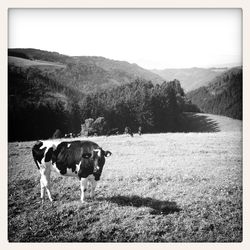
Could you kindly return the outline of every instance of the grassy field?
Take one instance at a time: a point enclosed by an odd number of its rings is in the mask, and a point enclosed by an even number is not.
[[[109,150],[114,154],[107,159],[101,179],[97,186],[95,200],[81,204],[79,181],[69,177],[65,178],[52,174],[53,183],[52,192],[55,202],[51,204],[47,198],[42,206],[40,198],[39,173],[32,159],[31,148],[34,142],[9,143],[8,190],[8,232],[9,242],[77,242],[82,241],[97,242],[242,242],[242,145],[241,122],[226,118],[212,116],[212,119],[217,119],[220,132],[212,133],[176,133],[136,135],[132,138],[124,135],[107,137],[94,137],[89,139],[99,143],[105,150]]]

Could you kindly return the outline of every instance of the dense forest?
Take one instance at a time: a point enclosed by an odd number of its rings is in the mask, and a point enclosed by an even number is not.
[[[214,114],[222,115],[237,119],[242,119],[242,67],[235,67],[225,72],[211,81],[209,85],[205,87],[202,87],[188,93],[187,92],[187,96],[191,101],[191,102],[199,107],[201,111]]]
[[[155,132],[178,131],[178,126],[177,125],[179,116],[182,112],[185,104],[185,98],[183,90],[180,85],[179,81],[164,82],[160,85],[154,85],[150,82],[139,79],[131,83],[111,89],[86,95],[79,103],[79,105],[81,112],[81,117],[91,117],[95,118],[100,117],[105,117],[108,128],[119,128],[120,132],[124,130],[124,126],[129,126],[133,131],[137,131],[139,126],[143,127],[144,132]]]

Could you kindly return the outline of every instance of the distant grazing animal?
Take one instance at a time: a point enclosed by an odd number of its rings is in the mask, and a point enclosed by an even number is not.
[[[65,138],[73,138],[78,137],[82,134],[80,133],[67,133],[69,134],[65,134],[64,137]]]
[[[127,126],[126,128],[125,126],[124,134],[128,134],[132,137],[133,137],[133,133],[131,129],[129,129],[131,128]]]
[[[87,132],[87,136],[98,136],[98,131],[94,130],[90,130]]]
[[[73,138],[81,136],[81,133],[72,133],[72,136]]]
[[[69,134],[65,134],[64,137],[67,138],[72,138],[73,136],[73,134],[71,133],[67,133]]]
[[[44,199],[45,189],[46,189],[50,201],[53,201],[51,196],[50,183],[50,178],[51,170],[54,170],[61,175],[66,176],[78,177],[80,181],[81,193],[81,203],[86,199],[86,194],[88,182],[90,182],[91,186],[91,198],[94,198],[96,185],[96,181],[100,180],[100,178],[105,162],[105,158],[113,154],[109,151],[105,151],[97,144],[93,142],[89,141],[84,141],[79,140],[75,141],[66,141],[60,142],[57,146],[55,142],[47,141],[37,141],[32,150],[33,157],[36,164],[40,172],[41,176],[40,180],[41,188],[41,198],[44,203]]]
[[[138,134],[141,135],[142,135],[142,127],[140,125],[138,129]]]
[[[52,134],[52,139],[57,139],[62,137],[62,133],[61,133],[60,129],[56,129],[53,135]]]
[[[107,133],[107,136],[114,135],[118,135],[119,133],[119,129],[117,128],[112,128],[114,129],[110,129]]]

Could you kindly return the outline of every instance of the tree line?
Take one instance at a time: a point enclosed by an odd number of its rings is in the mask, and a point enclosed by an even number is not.
[[[81,124],[84,124],[85,120],[91,118],[95,120],[99,117],[104,117],[105,121],[105,128],[101,131],[105,135],[109,129],[117,128],[122,132],[127,125],[133,130],[131,131],[137,131],[140,126],[145,133],[153,132],[177,132],[180,126],[179,121],[179,117],[185,109],[195,110],[192,104],[187,102],[184,92],[178,80],[154,85],[152,82],[141,79],[137,79],[131,83],[107,89],[97,90],[87,93],[82,93],[75,88],[61,83],[44,75],[39,74],[32,69],[29,72],[9,67],[9,104],[8,108],[9,138],[10,141],[44,139],[50,138],[57,129],[61,130],[63,134],[68,133],[80,134],[81,128]]]

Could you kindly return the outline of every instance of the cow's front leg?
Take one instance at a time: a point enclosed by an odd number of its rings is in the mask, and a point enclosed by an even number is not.
[[[82,178],[80,179],[81,193],[81,202],[83,203],[85,201],[86,197],[87,185],[87,180],[88,182],[87,178]]]
[[[42,179],[42,175],[40,180],[41,192],[41,200],[43,205],[44,201],[45,189],[45,187],[43,183],[44,181]]]
[[[95,190],[97,183],[95,179],[92,179],[91,184],[91,196],[90,194],[91,199],[93,199],[95,195]]]
[[[49,183],[46,188],[47,193],[50,201],[53,202],[53,200],[51,194],[50,187],[50,183]]]

